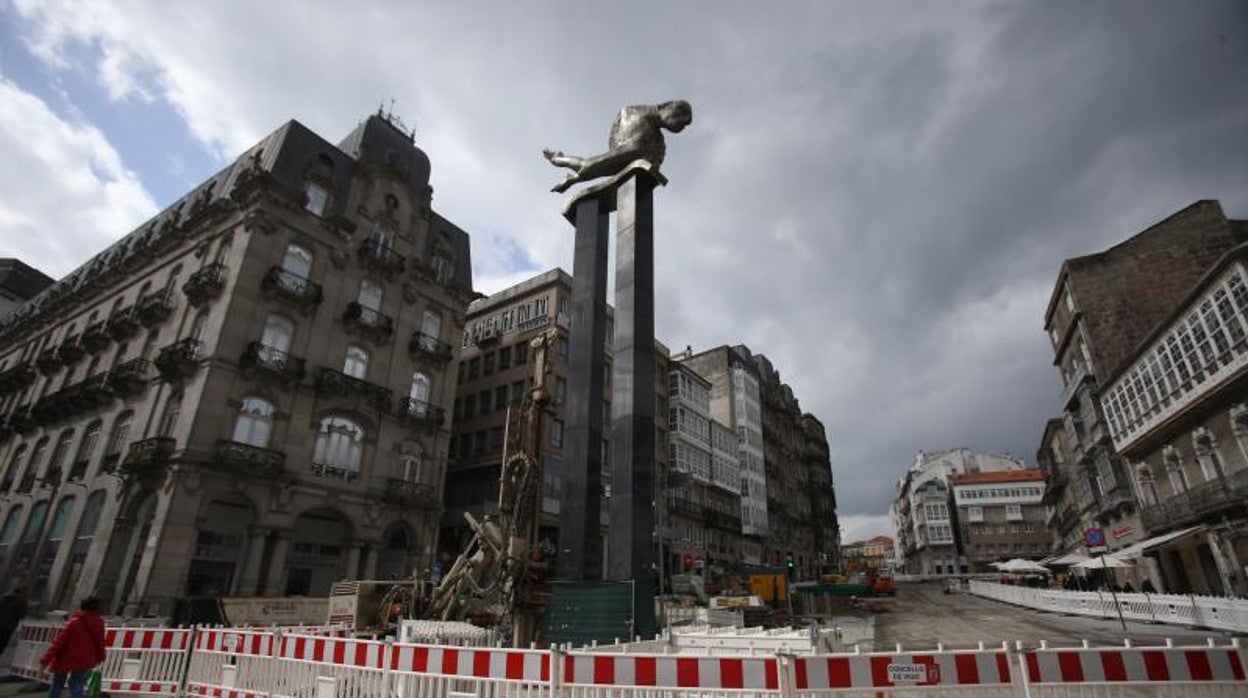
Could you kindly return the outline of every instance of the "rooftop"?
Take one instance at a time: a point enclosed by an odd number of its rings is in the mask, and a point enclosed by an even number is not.
[[[1021,470],[1014,470],[959,474],[950,475],[950,482],[954,485],[987,484],[992,483],[1042,481],[1046,480],[1044,473],[1041,469],[1025,469]]]

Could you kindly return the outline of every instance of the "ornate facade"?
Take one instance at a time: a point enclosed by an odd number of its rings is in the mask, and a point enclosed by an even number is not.
[[[6,583],[25,579],[32,599],[45,608],[71,608],[79,597],[98,593],[110,611],[164,615],[178,599],[195,595],[322,595],[340,578],[407,576],[429,565],[434,549],[449,433],[448,407],[454,395],[454,358],[468,303],[472,298],[468,235],[432,210],[429,159],[395,123],[380,115],[370,117],[336,146],[291,120],[225,169],[19,309],[0,329],[0,569]]]

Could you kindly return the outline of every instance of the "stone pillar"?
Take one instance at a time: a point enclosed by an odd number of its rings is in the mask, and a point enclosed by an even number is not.
[[[264,552],[269,529],[258,526],[252,526],[248,528],[249,540],[236,591],[239,596],[249,596],[260,595],[259,582],[262,569]]]
[[[601,579],[601,546],[600,525],[604,382],[604,344],[606,337],[606,293],[609,203],[604,197],[605,191],[587,192],[574,201],[575,243],[569,353],[569,369],[563,446],[565,466],[556,567],[558,577],[570,580]]]
[[[365,550],[364,559],[364,567],[362,579],[375,579],[378,560],[378,543],[374,542],[367,545]]]
[[[359,574],[362,542],[358,541],[353,541],[347,547],[345,579],[359,579]]]
[[[284,594],[285,571],[288,551],[293,535],[292,530],[274,530],[274,540],[266,577],[264,596],[280,596]]]
[[[610,578],[636,580],[636,633],[647,638],[655,632],[652,598],[657,592],[654,501],[655,456],[654,242],[652,193],[656,182],[648,173],[636,172],[621,183],[617,194],[616,275],[612,416],[612,484],[610,540]]]

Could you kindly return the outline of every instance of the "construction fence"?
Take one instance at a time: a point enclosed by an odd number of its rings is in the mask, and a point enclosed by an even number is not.
[[[829,653],[819,651],[820,637],[807,631],[693,630],[662,635],[650,641],[575,648],[521,649],[421,644],[343,637],[334,629],[110,628],[101,689],[112,694],[199,696],[203,698],[422,698],[440,696],[455,698],[709,698],[855,696],[1024,696],[1033,697],[1202,695],[1219,697],[1248,695],[1244,652],[1238,641],[1189,646],[1048,647],[1023,647],[1020,643],[924,651]],[[37,660],[55,633],[54,623],[24,622],[18,632],[11,673],[43,681]]]

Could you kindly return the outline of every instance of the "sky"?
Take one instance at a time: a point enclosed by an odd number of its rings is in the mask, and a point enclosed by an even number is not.
[[[556,265],[571,271],[572,231],[561,215],[564,198],[547,190],[563,176],[539,155],[544,146],[586,155],[603,151],[611,121],[620,106],[686,98],[693,105],[694,123],[668,139],[667,187],[656,192],[657,334],[673,350],[742,343],[770,358],[801,401],[828,429],[844,541],[892,531],[886,515],[896,482],[919,451],[963,447],[1033,460],[1046,419],[1057,413],[1060,383],[1043,329],[1044,311],[1062,260],[1104,249],[1199,199],[1219,199],[1230,217],[1248,218],[1248,3],[1228,2],[726,2],[361,2],[141,2],[0,0],[0,257],[16,256],[54,276],[63,275],[170,203],[292,117],[335,143],[383,103],[415,129],[417,143],[432,159],[433,208],[471,233],[475,289],[489,294]]]

